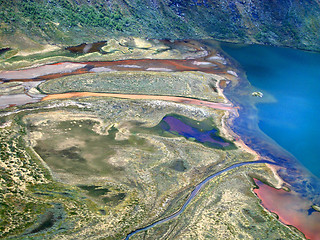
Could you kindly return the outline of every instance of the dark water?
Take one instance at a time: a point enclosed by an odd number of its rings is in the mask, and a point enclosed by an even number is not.
[[[320,54],[297,50],[253,45],[240,47],[228,44],[222,46],[225,51],[239,63],[246,74],[249,82],[246,82],[244,72],[239,86],[227,88],[225,93],[229,99],[237,105],[241,106],[240,117],[234,121],[234,131],[240,135],[248,145],[263,155],[272,158],[287,168],[280,171],[280,175],[289,183],[294,185],[296,191],[313,198],[315,202],[319,202],[320,182],[320,100]],[[252,87],[257,88],[265,94],[261,100],[251,96],[251,92],[256,90]],[[270,137],[269,138],[259,131],[259,128]],[[271,95],[276,101],[269,101]],[[278,144],[285,149],[280,148]],[[266,102],[259,102],[265,100]]]
[[[219,130],[216,127],[213,118],[210,117],[200,121],[195,120],[182,115],[171,113],[163,117],[159,124],[153,127],[147,127],[141,126],[141,123],[137,122],[133,122],[131,123],[137,126],[131,130],[134,134],[142,132],[146,134],[156,134],[161,136],[170,137],[180,136],[185,138],[189,141],[196,142],[201,144],[207,147],[212,148],[226,150],[237,149],[234,143],[220,136]],[[173,168],[181,169],[182,172],[184,168],[183,163],[176,162],[177,166]],[[179,168],[178,166],[182,164]]]
[[[207,129],[203,127],[204,123],[196,122],[200,124],[194,124],[190,123],[191,119],[182,116],[176,115],[166,115],[160,123],[160,127],[164,130],[177,135],[183,136],[188,139],[194,140],[199,142],[204,143],[211,147],[216,147],[221,148],[229,146],[230,144],[220,137],[216,135],[218,131],[214,128]],[[188,123],[187,119],[189,120],[189,125]]]

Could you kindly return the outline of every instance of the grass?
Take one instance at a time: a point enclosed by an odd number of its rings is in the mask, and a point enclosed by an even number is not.
[[[116,167],[108,163],[108,159],[118,152],[116,150],[132,146],[143,149],[147,151],[153,151],[151,146],[143,139],[135,136],[129,136],[129,138],[124,140],[117,140],[115,139],[118,129],[112,126],[105,135],[101,135],[92,130],[97,123],[90,120],[81,120],[79,121],[63,121],[52,125],[37,127],[29,126],[30,131],[41,131],[43,135],[43,139],[39,139],[36,146],[34,148],[41,157],[45,159],[50,168],[59,172],[67,172],[70,174],[81,177],[86,176],[91,176],[122,175],[123,167]]]

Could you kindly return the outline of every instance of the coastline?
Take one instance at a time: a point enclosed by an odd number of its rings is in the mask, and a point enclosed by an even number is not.
[[[320,219],[320,213],[312,210],[312,206],[319,204],[319,199],[317,199],[317,183],[315,177],[308,172],[304,168],[293,155],[288,152],[261,130],[258,125],[258,117],[255,107],[256,102],[250,101],[250,97],[241,97],[241,93],[244,96],[250,93],[251,87],[250,83],[242,67],[235,59],[234,62],[240,70],[240,74],[239,81],[236,86],[228,87],[229,97],[237,96],[239,97],[232,98],[232,102],[240,105],[238,116],[241,119],[234,121],[235,117],[228,120],[233,132],[237,131],[241,137],[242,132],[245,145],[261,157],[274,161],[280,166],[268,166],[280,183],[276,186],[269,185],[268,183],[260,183],[261,189],[259,189],[259,185],[256,182],[257,188],[252,190],[261,201],[261,206],[269,212],[275,213],[278,217],[280,222],[287,226],[293,226],[307,237],[312,236],[312,239],[317,239],[317,230],[320,226],[313,218]],[[289,209],[285,203],[282,209],[277,207],[278,203],[276,199],[281,198],[282,193],[292,196],[284,200],[279,200],[283,202],[289,202],[294,210]],[[228,57],[233,60],[231,56]]]
[[[224,89],[220,87],[220,80],[217,84],[217,88],[219,92],[234,108],[233,111],[226,111],[223,116],[221,120],[221,126],[222,124],[221,130],[222,134],[231,139],[231,138],[235,139],[235,143],[238,147],[251,154],[255,156],[255,160],[259,160],[263,159],[261,155],[256,151],[251,148],[242,140],[240,135],[238,135],[231,129],[231,125],[236,119],[236,118],[240,117],[238,110],[239,107],[234,107],[234,105],[225,95],[224,93]],[[273,174],[274,178],[277,179],[278,183],[273,186],[277,189],[281,189],[284,184],[288,184],[278,175],[277,170],[278,166],[273,165],[269,164],[266,163],[266,166],[270,169]],[[236,82],[236,85],[242,80],[238,77],[235,78]],[[233,81],[229,79],[232,83],[233,83]],[[269,159],[267,160],[271,161],[273,160]]]

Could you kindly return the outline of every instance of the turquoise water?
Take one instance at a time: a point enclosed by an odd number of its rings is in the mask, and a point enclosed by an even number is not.
[[[256,104],[258,111],[258,123],[261,130],[273,139],[281,146],[291,153],[310,171],[315,175],[320,177],[320,74],[320,54],[291,49],[273,47],[259,46],[254,46],[256,45],[237,48],[232,48],[228,47],[224,48],[231,56],[239,62],[246,73],[248,79],[252,86],[256,87],[263,92],[271,94],[277,102]]]

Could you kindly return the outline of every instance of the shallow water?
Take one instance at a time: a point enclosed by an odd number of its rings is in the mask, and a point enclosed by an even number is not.
[[[253,190],[261,200],[262,198],[261,204],[265,207],[270,211],[277,214],[279,216],[279,220],[287,225],[291,225],[302,231],[308,239],[319,240],[320,238],[320,213],[317,212],[311,207],[312,203],[301,198],[292,192],[287,192],[281,189],[275,189],[255,179],[256,184],[259,188]]]
[[[223,45],[224,50],[240,63],[251,85],[244,80],[235,88],[228,88],[226,92],[227,97],[236,104],[241,106],[240,117],[234,121],[234,131],[240,135],[248,145],[263,155],[272,158],[283,164],[286,168],[279,171],[284,180],[291,184],[304,196],[318,195],[320,171],[320,143],[319,139],[320,131],[319,123],[320,119],[320,54],[291,49],[261,46],[243,46],[229,45]],[[257,89],[263,92],[265,96],[272,95],[276,101],[266,102],[260,102],[250,94]],[[299,164],[299,162],[315,175],[313,176]],[[259,132],[259,128],[270,137],[270,138]],[[317,203],[320,199],[314,199]],[[246,78],[243,74],[242,79]]]

